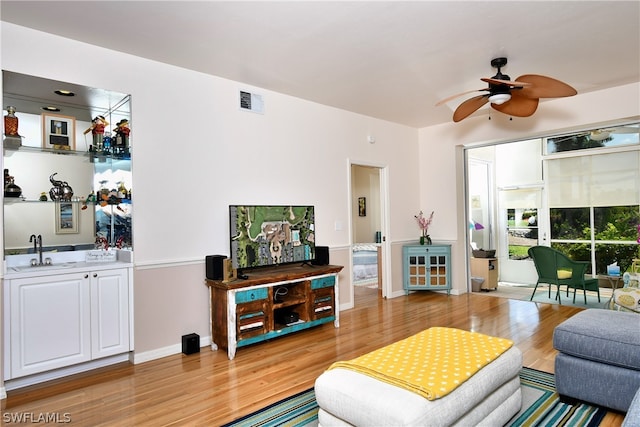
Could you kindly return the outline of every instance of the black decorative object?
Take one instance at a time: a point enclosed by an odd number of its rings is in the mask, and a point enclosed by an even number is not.
[[[21,188],[14,182],[14,177],[9,175],[9,170],[4,168],[4,196],[8,198],[16,198],[21,196],[22,192]]]

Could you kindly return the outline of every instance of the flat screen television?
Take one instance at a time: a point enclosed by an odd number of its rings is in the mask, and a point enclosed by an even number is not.
[[[230,227],[230,250],[233,267],[240,270],[300,262],[311,262],[315,256],[315,225],[314,206],[229,205]]]

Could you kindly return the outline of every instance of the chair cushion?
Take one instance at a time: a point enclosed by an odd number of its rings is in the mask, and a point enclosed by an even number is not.
[[[558,279],[567,279],[572,277],[572,271],[568,270],[557,270],[557,275]]]
[[[625,288],[616,289],[613,294],[613,300],[615,304],[624,308],[636,311],[640,311],[640,288],[625,287]]]
[[[640,371],[640,318],[637,314],[599,309],[587,309],[575,315],[563,322],[555,328],[553,336],[553,345],[556,350],[569,355],[598,362]]]

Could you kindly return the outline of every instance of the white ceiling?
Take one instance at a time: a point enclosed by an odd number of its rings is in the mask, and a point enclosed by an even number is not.
[[[513,79],[523,74],[542,74],[564,81],[583,93],[640,81],[640,1],[328,1],[227,1],[1,1],[1,20],[88,43],[225,78],[370,116],[419,128],[450,121],[454,109],[472,93],[435,108],[436,102],[453,94],[487,87],[478,79],[495,75],[489,61],[496,56],[507,56],[510,62],[502,71]],[[489,107],[485,106],[474,114],[487,114]]]

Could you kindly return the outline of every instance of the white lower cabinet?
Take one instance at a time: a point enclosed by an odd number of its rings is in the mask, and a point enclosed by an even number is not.
[[[129,351],[129,291],[127,269],[107,270],[91,273],[91,358],[95,359]]]
[[[129,291],[128,268],[114,269],[5,280],[5,303],[9,302],[5,320],[5,360],[6,367],[5,379],[17,378],[68,366],[130,351],[129,336]]]

